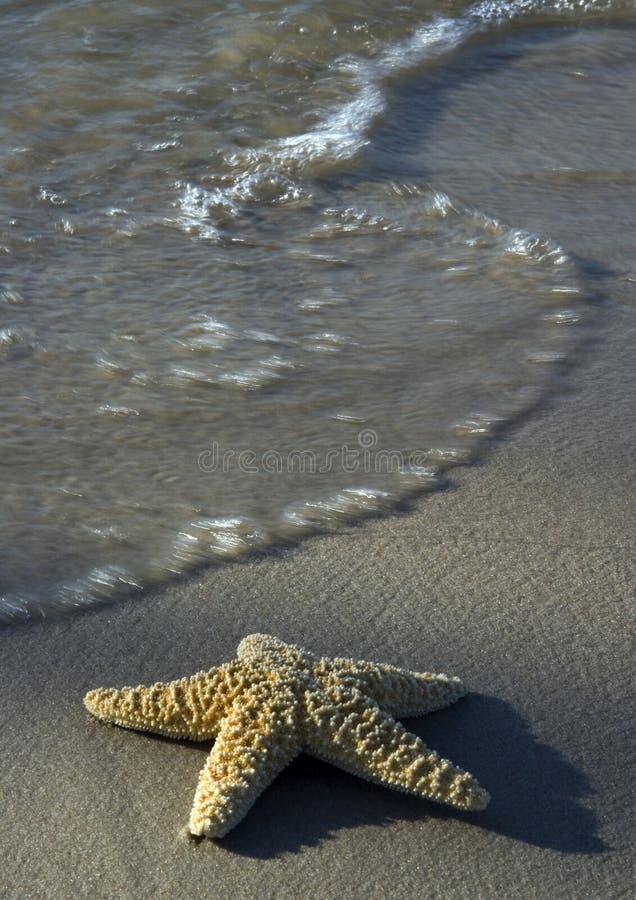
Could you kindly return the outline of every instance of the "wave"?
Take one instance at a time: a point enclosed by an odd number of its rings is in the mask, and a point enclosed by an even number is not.
[[[0,622],[25,621],[123,597],[210,564],[222,563],[390,511],[443,484],[449,468],[468,463],[501,430],[536,406],[570,357],[586,315],[586,282],[574,259],[556,242],[470,208],[422,181],[372,179],[355,170],[355,162],[373,140],[374,124],[390,111],[390,86],[408,72],[450,59],[475,39],[518,25],[578,21],[624,7],[614,2],[491,2],[473,3],[454,17],[438,11],[398,40],[370,41],[364,50],[339,54],[322,67],[336,101],[314,109],[308,128],[279,138],[249,136],[244,145],[210,154],[210,162],[189,167],[202,176],[174,179],[176,215],[158,213],[151,193],[150,211],[136,216],[109,195],[95,227],[75,213],[72,186],[41,188],[40,201],[57,216],[62,205],[68,227],[56,225],[56,240],[70,243],[46,245],[53,258],[75,240],[86,257],[80,260],[97,282],[107,240],[118,241],[102,280],[108,285],[116,268],[127,269],[141,296],[155,247],[158,226],[218,255],[219,287],[248,299],[245,323],[229,298],[222,315],[206,307],[206,291],[196,303],[174,296],[156,300],[160,353],[131,313],[128,330],[81,351],[39,334],[36,323],[9,325],[0,331],[0,358],[24,366],[33,358],[39,386],[49,384],[60,360],[76,366],[47,404],[23,412],[6,446],[23,441],[6,509],[24,512],[23,492],[39,480],[26,464],[45,455],[33,435],[46,428],[53,454],[60,452],[54,434],[62,433],[77,470],[55,484],[40,485],[34,516],[60,505],[60,520],[50,519],[40,563],[28,546],[23,554],[25,571],[52,563],[60,544],[70,570],[84,574],[54,580],[43,589],[12,588],[0,601]],[[220,480],[205,503],[200,500],[201,482],[181,483],[179,467],[192,462],[180,443],[192,438],[188,449],[204,475],[211,462],[201,444],[201,420],[221,430],[226,415],[234,441],[242,440],[264,468],[296,453],[295,434],[304,434],[305,448],[320,460],[346,433],[363,463],[399,449],[399,462],[390,474],[367,468],[347,478],[339,474],[279,491],[276,480],[255,500],[255,481],[236,482],[237,508],[214,509],[215,493],[226,489]],[[75,392],[89,370],[106,386],[94,407],[63,409],[59,396]],[[133,491],[113,476],[116,466],[146,442],[150,445],[136,466],[150,471]],[[267,444],[257,446],[257,422],[278,417],[288,431],[272,457]],[[377,400],[389,438],[381,452],[369,413],[360,407],[359,384],[369,379],[367,405]],[[136,141],[146,154],[179,152],[186,140]],[[97,472],[107,490],[98,512],[88,508],[96,486],[79,482]],[[442,422],[430,438],[418,421],[427,403]],[[153,286],[168,292],[164,282],[182,260],[165,259]],[[186,411],[172,445],[151,442],[170,429],[182,408]],[[255,314],[254,290],[263,291],[262,307],[282,305],[263,322]],[[335,358],[349,379],[342,394],[332,388],[340,376]],[[5,302],[20,309],[20,291],[8,288]],[[98,314],[81,296],[81,320]],[[256,502],[269,506],[267,516],[253,512]],[[101,557],[99,565],[81,565],[85,559]],[[410,272],[405,286],[394,273]],[[105,172],[116,168],[106,153]],[[91,239],[81,246],[83,229]]]
[[[427,62],[437,62],[461,48],[477,35],[494,32],[505,25],[539,21],[539,15],[550,21],[566,22],[569,15],[584,16],[621,8],[614,0],[499,0],[480,0],[456,18],[435,13],[431,21],[420,24],[408,38],[384,48],[372,58],[348,55],[337,58],[330,64],[330,69],[353,86],[353,98],[330,109],[312,129],[236,153],[225,154],[225,169],[231,172],[231,183],[221,187],[207,188],[189,183],[180,185],[177,224],[189,233],[195,232],[205,239],[222,240],[226,234],[223,223],[237,218],[246,203],[263,201],[295,205],[308,195],[308,190],[302,183],[302,178],[310,178],[317,168],[323,173],[326,167],[337,167],[357,156],[369,143],[371,126],[387,109],[387,82]],[[227,173],[218,179],[227,182]]]

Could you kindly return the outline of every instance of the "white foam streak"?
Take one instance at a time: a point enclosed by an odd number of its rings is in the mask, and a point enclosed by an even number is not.
[[[330,65],[333,72],[342,72],[352,78],[356,91],[353,98],[329,111],[312,130],[267,142],[259,148],[252,148],[228,157],[225,161],[237,172],[231,184],[209,189],[186,184],[177,204],[182,212],[177,222],[184,231],[197,233],[204,238],[218,241],[222,238],[224,225],[236,218],[245,204],[263,199],[273,202],[296,200],[302,191],[291,179],[296,179],[317,163],[341,162],[352,159],[368,144],[370,126],[385,110],[387,101],[385,83],[387,79],[430,60],[434,60],[456,49],[479,32],[537,12],[555,13],[588,11],[605,7],[606,3],[587,0],[553,0],[547,3],[530,0],[481,0],[456,18],[438,15],[418,28],[410,37],[389,46],[374,59],[358,57],[340,57]],[[262,196],[262,184],[269,179],[275,183],[274,196],[270,190]],[[286,184],[276,185],[280,179]]]

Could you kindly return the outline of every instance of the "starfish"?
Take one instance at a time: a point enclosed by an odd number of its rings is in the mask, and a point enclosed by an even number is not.
[[[389,665],[347,659],[322,657],[267,635],[252,634],[240,641],[236,660],[186,678],[154,685],[89,691],[84,700],[87,710],[106,722],[175,738],[215,742],[199,778],[189,823],[192,835],[220,838],[242,820],[257,798],[290,761],[302,751],[368,780],[403,792],[424,797],[464,810],[482,810],[490,797],[472,776],[439,756],[399,723],[395,718],[420,715],[445,707],[466,693],[459,679],[441,674],[416,673]]]

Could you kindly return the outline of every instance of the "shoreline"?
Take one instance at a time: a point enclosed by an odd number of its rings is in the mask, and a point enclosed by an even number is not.
[[[452,489],[427,495],[408,514],[373,520],[341,534],[313,538],[288,552],[216,568],[128,601],[40,624],[8,626],[0,630],[3,681],[0,845],[3,851],[2,898],[150,897],[295,898],[311,895],[319,900],[406,897],[448,900],[515,895],[523,900],[560,897],[626,897],[633,889],[634,824],[631,806],[634,648],[634,456],[633,350],[636,322],[632,180],[610,171],[605,184],[592,164],[614,146],[618,158],[633,108],[625,90],[615,101],[616,133],[607,127],[602,97],[615,96],[614,73],[602,82],[599,96],[563,68],[584,55],[575,41],[553,44],[546,71],[554,72],[562,103],[550,119],[539,103],[513,128],[514,96],[499,117],[515,70],[494,65],[464,99],[468,116],[452,91],[413,163],[461,201],[551,236],[577,257],[601,295],[597,336],[557,397],[499,442],[479,465],[451,471]],[[91,688],[168,680],[230,660],[244,634],[263,631],[322,654],[348,656],[461,676],[469,695],[448,709],[406,724],[430,746],[471,772],[493,796],[485,813],[462,814],[364,782],[304,755],[293,762],[262,795],[244,821],[222,841],[192,841],[186,834],[189,810],[208,746],[175,742],[103,725],[85,711],[82,698]],[[474,172],[466,163],[496,134],[515,165],[511,171]],[[544,174],[524,179],[524,152],[534,148],[539,133]],[[516,78],[539,77],[523,51]],[[582,153],[583,182],[558,177],[577,163]],[[443,168],[456,145],[463,156],[455,171]],[[608,36],[598,38],[598,60],[615,47]],[[569,112],[573,118],[565,142],[560,114]],[[459,122],[480,126],[456,137]],[[571,92],[583,84],[576,108]]]

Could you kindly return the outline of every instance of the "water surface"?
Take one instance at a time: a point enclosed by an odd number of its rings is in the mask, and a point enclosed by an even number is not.
[[[633,6],[617,2],[407,3],[389,11],[380,3],[255,2],[170,4],[155,2],[5,4],[2,37],[3,77],[0,323],[2,494],[0,619],[19,620],[126,594],[208,563],[223,561],[383,511],[439,485],[447,468],[470,461],[485,442],[552,392],[594,319],[588,274],[557,237],[508,218],[506,198],[540,183],[547,204],[571,195],[595,198],[599,177],[615,186],[614,224],[635,182],[630,123],[634,110]],[[589,134],[590,105],[602,103],[609,126]]]

